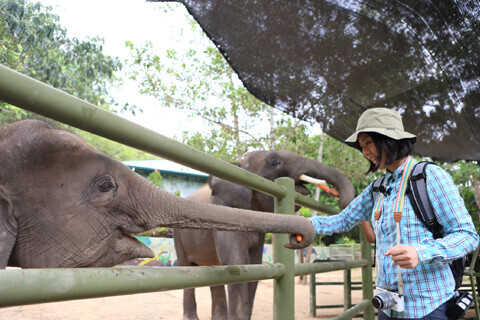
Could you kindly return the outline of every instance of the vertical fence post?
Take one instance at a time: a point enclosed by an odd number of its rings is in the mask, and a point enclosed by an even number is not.
[[[368,265],[362,268],[362,283],[363,299],[372,301],[373,297],[373,287],[372,264],[373,264],[372,257],[372,252],[370,243],[368,243],[364,234],[360,231],[361,247],[361,253],[362,259],[368,260]],[[370,304],[368,308],[364,311],[364,320],[371,320],[375,319],[375,312],[372,304]]]
[[[286,269],[286,272],[284,276],[274,281],[274,294],[273,319],[277,320],[282,319],[286,319],[293,320],[295,312],[294,309],[295,270],[294,259],[294,250],[287,249],[283,247],[283,244],[288,243],[288,235],[284,234],[275,234],[274,239],[274,246],[273,257],[274,263],[280,263],[284,265]],[[275,179],[275,182],[286,188],[286,196],[280,199],[275,198],[275,212],[281,214],[293,214],[295,205],[294,182],[291,178],[282,178]]]
[[[352,307],[352,288],[351,273],[351,269],[345,269],[344,272],[344,312]]]

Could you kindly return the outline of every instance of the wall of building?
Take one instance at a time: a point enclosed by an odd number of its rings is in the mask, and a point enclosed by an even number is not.
[[[137,237],[140,241],[151,248],[155,254],[155,258],[136,259],[125,262],[123,265],[154,266],[178,266],[173,238],[143,237]],[[354,259],[360,259],[360,244],[349,244],[347,245],[332,245],[328,247],[322,246],[317,246],[313,247],[310,261],[319,260],[345,260],[350,261]],[[273,249],[271,244],[265,244],[264,246],[262,262],[264,263],[273,263]],[[297,254],[295,263],[298,263],[298,256]]]

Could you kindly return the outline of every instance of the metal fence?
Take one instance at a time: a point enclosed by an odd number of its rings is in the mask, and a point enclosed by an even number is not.
[[[274,279],[274,296],[273,319],[294,319],[294,276],[362,267],[363,284],[372,284],[371,252],[366,240],[362,237],[362,259],[353,261],[329,262],[318,264],[294,264],[294,251],[280,246],[274,246],[274,263],[270,265],[251,265],[208,267],[185,267],[151,268],[145,267],[66,269],[25,269],[21,270],[9,269],[0,272],[0,307],[46,302],[169,290],[270,279]],[[293,214],[295,203],[330,214],[336,214],[336,210],[295,192],[293,180],[289,178],[281,178],[274,182],[244,171],[230,164],[175,141],[45,84],[0,65],[0,100],[35,113],[141,150],[265,193],[275,197],[275,212],[282,214]],[[364,285],[362,290],[364,300],[334,319],[349,319],[363,311],[364,319],[374,319],[374,312],[370,302],[373,296],[372,286]],[[276,235],[278,243],[288,243],[288,235]]]

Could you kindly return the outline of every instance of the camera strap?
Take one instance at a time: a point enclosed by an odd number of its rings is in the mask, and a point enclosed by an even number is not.
[[[414,166],[414,161],[409,155],[405,162],[404,168],[395,204],[394,211],[394,220],[396,224],[396,235],[397,245],[401,245],[400,222],[401,220],[403,207],[406,189],[407,189],[408,179],[412,170]],[[383,192],[378,198],[375,205],[374,213],[374,217],[376,221],[375,226],[375,234],[378,235],[378,225],[382,212],[382,208],[384,197]],[[398,281],[398,292],[401,296],[403,293],[403,287],[402,272],[401,268],[397,265]],[[376,268],[376,274],[375,285],[377,285],[378,277],[378,255],[379,253],[377,249],[375,268]],[[384,184],[387,179],[383,179]],[[376,236],[375,239],[379,239]]]

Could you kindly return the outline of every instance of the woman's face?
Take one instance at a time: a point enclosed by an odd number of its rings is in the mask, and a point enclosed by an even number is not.
[[[369,134],[365,133],[360,133],[358,137],[358,142],[364,156],[365,157],[376,165],[379,161],[380,163],[379,169],[385,169],[385,156],[380,159],[379,160],[379,155],[375,144],[373,140]],[[381,153],[385,155],[385,152]]]

